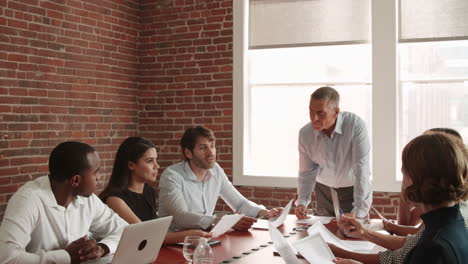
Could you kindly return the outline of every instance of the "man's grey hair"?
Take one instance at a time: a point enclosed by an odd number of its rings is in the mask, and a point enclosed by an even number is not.
[[[338,92],[334,89],[330,87],[320,87],[312,93],[311,98],[318,100],[322,100],[324,99],[329,100],[330,106],[332,106],[335,108],[339,107],[340,96]]]

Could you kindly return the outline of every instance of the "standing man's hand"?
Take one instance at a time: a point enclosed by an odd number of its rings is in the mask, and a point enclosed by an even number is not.
[[[298,219],[305,219],[310,218],[307,214],[307,210],[306,206],[302,205],[297,205],[295,209],[295,213]]]

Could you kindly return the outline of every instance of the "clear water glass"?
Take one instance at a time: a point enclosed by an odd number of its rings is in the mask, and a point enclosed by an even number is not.
[[[188,263],[192,263],[193,259],[193,254],[196,248],[200,241],[200,237],[198,236],[186,236],[184,240],[183,251],[183,255],[186,260],[190,262]]]

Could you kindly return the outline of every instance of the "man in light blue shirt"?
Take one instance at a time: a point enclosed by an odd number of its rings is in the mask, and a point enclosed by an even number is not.
[[[207,229],[217,222],[220,218],[213,215],[219,195],[234,212],[246,215],[235,225],[233,229],[242,230],[249,229],[254,222],[256,217],[273,217],[279,215],[281,208],[267,210],[262,206],[250,201],[237,191],[227,177],[223,170],[216,162],[215,138],[212,131],[202,126],[196,126],[186,130],[181,140],[181,148],[186,160],[168,167],[161,176],[159,185],[160,189],[159,207],[158,211],[160,216],[173,215],[173,222],[170,230],[174,231],[197,228]]]
[[[299,157],[298,198],[296,202],[296,216],[300,219],[307,218],[306,210],[311,200],[311,193],[315,190],[317,205],[317,214],[334,216],[334,209],[330,193],[330,187],[337,191],[341,209],[346,213],[351,211],[356,217],[363,218],[367,216],[372,202],[372,193],[370,181],[370,145],[365,123],[361,118],[351,112],[340,112],[339,105],[339,93],[331,87],[321,87],[312,93],[309,108],[310,122],[299,131]]]

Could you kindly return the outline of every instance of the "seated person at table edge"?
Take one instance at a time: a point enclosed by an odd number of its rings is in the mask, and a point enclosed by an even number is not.
[[[126,221],[131,224],[158,218],[156,205],[157,197],[156,191],[148,184],[156,182],[159,165],[157,162],[157,155],[156,146],[150,141],[141,137],[130,137],[123,141],[118,150],[115,157],[114,164],[110,180],[108,185],[101,194],[100,198]],[[209,237],[208,233],[201,230],[190,230],[179,232],[167,232],[164,242],[165,244],[183,242],[186,236],[198,236]]]
[[[186,130],[181,139],[181,148],[186,160],[167,168],[162,174],[159,185],[160,189],[159,210],[160,216],[173,215],[171,230],[179,230],[191,228],[200,228],[207,229],[217,222],[220,218],[213,215],[219,195],[234,212],[246,215],[233,228],[239,230],[246,230],[256,221],[255,217],[271,217],[279,215],[283,208],[267,209],[250,201],[237,191],[227,177],[223,170],[216,162],[215,136],[211,130],[202,126],[196,126]]]
[[[49,160],[49,176],[40,177],[25,184],[10,198],[0,229],[0,263],[78,263],[98,258],[110,253],[114,253],[124,227],[128,225],[94,194],[99,176],[100,162],[97,152],[90,146],[84,143],[70,141],[59,144],[52,150]],[[95,239],[101,239],[97,244]],[[89,232],[93,238],[88,237]]]
[[[413,205],[420,207],[423,213],[421,217],[424,224],[423,230],[420,230],[416,236],[411,236],[405,241],[404,237],[396,237],[392,243],[389,239],[384,239],[397,247],[398,241],[404,244],[394,258],[389,259],[387,254],[381,255],[382,263],[468,263],[468,231],[466,227],[466,201],[468,194],[468,154],[461,140],[445,133],[427,133],[414,139],[404,147],[402,158],[402,168],[403,178],[402,187],[404,199]],[[343,216],[341,220],[347,233],[354,237],[368,239],[377,243],[384,238],[382,234],[370,231],[352,217]],[[332,246],[332,250],[336,256],[351,258],[368,263],[379,263],[366,258],[372,254],[361,254],[344,251]],[[348,263],[340,260],[336,263]]]
[[[422,214],[421,208],[409,205],[401,196],[398,208],[398,223],[394,223],[393,220],[384,220],[383,222],[385,230],[391,233],[402,236],[410,234],[415,234],[422,228],[420,215]],[[446,133],[454,136],[463,142],[462,136],[455,130],[451,128],[432,128],[424,132],[424,134],[433,133]],[[400,191],[403,193],[403,190]]]

